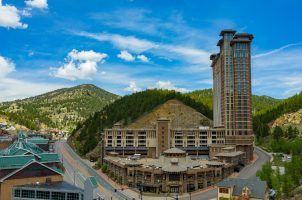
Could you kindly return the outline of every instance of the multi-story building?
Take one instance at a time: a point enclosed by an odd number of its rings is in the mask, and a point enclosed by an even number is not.
[[[234,164],[229,163],[225,163],[215,160],[198,159],[194,160],[183,150],[176,148],[170,148],[172,149],[165,150],[159,158],[142,158],[135,156],[127,158],[122,158],[115,154],[112,154],[105,157],[104,162],[108,167],[108,174],[117,180],[122,184],[141,189],[143,192],[158,193],[182,193],[191,192],[196,190],[205,188],[214,184],[230,175],[233,171]],[[242,159],[243,152],[237,157]]]
[[[221,38],[218,43],[220,50],[219,54],[212,54],[210,58],[212,60],[213,78],[213,92],[214,96],[213,100],[214,120],[214,128],[222,128],[225,132],[225,145],[236,145],[236,149],[246,152],[247,161],[251,161],[253,156],[253,142],[254,140],[252,126],[251,78],[251,44],[253,37],[253,35],[246,33],[238,33],[234,30],[227,29],[220,32]]]
[[[151,112],[144,115],[127,126],[123,126],[119,123],[117,123],[110,129],[104,129],[104,144],[106,152],[117,152],[122,156],[137,154],[154,158],[158,157],[166,150],[175,147],[182,149],[191,155],[208,155],[209,144],[224,144],[224,133],[218,129],[213,129],[210,127],[211,121],[201,114],[192,108],[175,99],[166,102]]]
[[[211,158],[220,153],[224,147],[235,147],[235,150],[245,152],[245,162],[250,162],[253,158],[253,142],[254,140],[252,126],[251,81],[251,44],[253,36],[247,33],[236,33],[236,30],[222,30],[220,36],[222,36],[218,43],[220,50],[218,54],[211,54],[213,74],[213,105],[214,117],[213,122],[205,117],[200,113],[177,100],[171,100],[158,107],[153,111],[144,115],[129,125],[123,126],[119,123],[110,129],[104,129],[104,144],[105,152],[117,152],[121,155],[139,154],[154,158],[158,158],[164,151],[170,148],[176,147],[186,151],[190,155],[202,155],[209,154]]]

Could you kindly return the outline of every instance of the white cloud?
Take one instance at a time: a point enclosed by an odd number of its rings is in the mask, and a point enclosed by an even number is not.
[[[17,28],[24,29],[25,29],[29,26],[26,24],[24,24],[20,21],[21,19],[20,15],[21,11],[20,11],[14,6],[6,4],[7,5],[2,5],[2,0],[0,0],[0,25],[1,27],[17,29]]]
[[[162,45],[163,53],[164,53],[174,59],[180,58],[189,63],[194,64],[203,64],[203,65],[208,67],[210,64],[210,59],[209,61],[210,53],[204,50],[200,49],[193,48],[189,47],[185,47],[174,45]]]
[[[134,61],[135,59],[135,57],[127,51],[125,50],[121,51],[117,56],[117,57],[126,61]]]
[[[0,98],[0,102],[13,100],[25,98],[41,94],[58,89],[62,88],[67,86],[68,85],[58,84],[49,83],[37,82],[31,82],[24,80],[19,80],[11,78],[3,78],[5,79],[0,79],[0,89],[1,93]]]
[[[99,62],[105,60],[103,59],[107,57],[107,54],[95,52],[93,50],[85,51],[80,51],[80,52],[74,49],[72,51],[68,53],[68,57],[69,57],[73,60],[86,61]]]
[[[32,96],[40,94],[64,87],[66,87],[66,85],[62,85],[49,83],[39,83],[26,81],[24,80],[16,79],[8,77],[9,74],[15,71],[15,65],[10,59],[0,56],[0,89],[1,93],[0,98],[0,102],[18,99]]]
[[[149,58],[144,55],[138,55],[137,58],[143,62],[149,62]]]
[[[211,64],[209,59],[210,53],[204,50],[196,48],[183,46],[173,45],[164,44],[142,39],[132,36],[126,36],[115,34],[107,34],[102,33],[98,34],[83,32],[75,32],[74,34],[98,40],[103,42],[106,41],[112,43],[115,47],[125,49],[137,53],[141,53],[147,51],[151,53],[160,57],[164,57],[170,59],[174,59],[182,61],[193,64],[201,64],[208,67]]]
[[[141,88],[138,87],[134,81],[130,81],[129,85],[126,89],[125,87],[125,91],[128,91],[134,93],[141,91]]]
[[[133,36],[124,36],[117,34],[112,34],[102,33],[98,34],[83,32],[79,32],[81,33],[76,32],[75,34],[77,35],[86,37],[94,39],[100,41],[108,41],[112,43],[115,47],[132,51],[138,53],[154,48],[158,47],[157,46],[156,44],[147,40],[139,39]]]
[[[289,44],[273,50],[264,53],[258,54],[252,57],[252,73],[254,74],[253,79],[253,89],[256,93],[270,95],[274,96],[278,98],[285,98],[293,95],[302,90],[302,76],[301,72],[302,64],[302,52],[301,43],[297,43],[293,44]]]
[[[155,84],[156,85],[149,88],[151,89],[155,89],[153,88],[162,89],[173,90],[181,92],[187,92],[188,90],[184,88],[179,88],[174,85],[171,81],[159,81]]]
[[[15,71],[15,64],[11,61],[8,59],[4,57],[0,56],[0,81],[3,77],[4,78],[10,73],[14,71]]]
[[[47,9],[48,7],[48,5],[47,0],[26,0],[25,2],[28,7],[32,8],[43,9]]]
[[[80,52],[74,49],[72,51],[68,53],[68,55],[66,59],[67,62],[62,66],[58,68],[54,68],[54,76],[57,77],[66,79],[70,80],[83,79],[81,80],[87,79],[91,79],[97,72],[97,63],[99,62],[103,62],[104,60],[107,56],[107,54],[95,52],[91,50],[89,51],[80,51]]]
[[[272,54],[279,53],[281,51],[291,47],[302,45],[302,43],[295,43],[291,44],[288,44],[276,49],[263,53],[254,55],[253,58],[258,58],[267,56]]]

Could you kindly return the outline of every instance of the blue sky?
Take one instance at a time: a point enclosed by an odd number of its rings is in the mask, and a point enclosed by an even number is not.
[[[113,0],[109,1],[93,0],[86,1],[48,0],[0,0],[0,101],[10,100],[32,96],[63,87],[69,87],[86,83],[91,83],[114,93],[122,95],[148,88],[159,88],[174,89],[183,92],[212,87],[212,72],[210,66],[209,55],[218,51],[216,44],[219,38],[220,29],[233,28],[240,32],[249,32],[254,34],[252,63],[253,93],[260,95],[267,95],[278,98],[285,98],[293,95],[302,90],[302,30],[301,23],[302,15],[301,11],[302,3],[297,1],[228,1],[148,0]]]

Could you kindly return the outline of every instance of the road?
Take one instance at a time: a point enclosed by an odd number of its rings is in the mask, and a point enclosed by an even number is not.
[[[110,196],[105,194],[106,198],[107,199],[111,199],[112,196],[114,200],[115,199],[128,200],[132,200],[132,198],[128,197],[120,191],[114,192],[115,188],[114,188],[90,166],[81,159],[71,148],[66,142],[61,140],[62,141],[57,141],[55,145],[55,148],[58,154],[59,154],[63,161],[64,166],[66,170],[66,174],[70,177],[65,179],[71,179],[74,184],[74,181],[76,185],[83,188],[83,178],[80,177],[84,177],[84,175],[79,172],[79,168],[86,172],[85,176],[92,176],[96,177],[97,180],[100,185],[107,191]],[[71,159],[67,157],[66,153],[63,151],[66,150],[69,155],[72,159],[74,161],[70,161]]]
[[[121,199],[132,200],[132,197],[126,195],[125,192],[120,191],[114,192],[114,187],[106,180],[101,176],[89,165],[79,157],[65,141],[57,141],[56,144],[56,149],[58,153],[59,153],[63,160],[66,171],[69,175],[69,179],[73,180],[80,187],[84,176],[95,176],[99,183],[103,188],[105,192],[106,199],[110,199],[112,195],[113,199]],[[248,178],[255,177],[257,172],[261,167],[265,163],[272,157],[261,149],[256,146],[254,151],[258,158],[255,162],[247,166],[240,171],[237,177],[240,178]],[[198,192],[192,193],[191,200],[205,200],[216,199],[217,195],[217,188],[212,188],[205,191]],[[79,172],[75,172],[74,168],[75,165],[81,169],[81,171],[87,173],[84,175]],[[184,200],[190,200],[190,199],[188,194],[180,197],[179,199]],[[70,156],[69,160],[74,160],[68,162],[68,156]],[[159,198],[154,197],[155,200]],[[66,149],[66,152],[62,151]],[[166,199],[165,197],[161,199]],[[110,196],[110,198],[107,197]],[[143,198],[146,199],[146,197]]]
[[[239,173],[237,177],[240,178],[251,178],[256,176],[256,173],[262,166],[264,164],[271,159],[271,156],[267,153],[258,147],[256,147],[254,148],[254,152],[258,157],[258,159],[253,163],[244,167]],[[192,194],[192,200],[203,200],[216,199],[217,195],[217,189],[212,189],[207,191],[202,193],[203,194],[198,194],[198,193],[195,195]],[[189,197],[185,197],[187,198],[182,198],[182,200],[189,200]]]

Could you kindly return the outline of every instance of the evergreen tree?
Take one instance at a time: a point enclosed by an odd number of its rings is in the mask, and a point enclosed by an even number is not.
[[[277,126],[276,126],[273,131],[273,138],[276,140],[280,140],[280,139],[283,135],[283,131],[281,127]]]
[[[288,127],[286,133],[285,131],[286,135],[285,136],[290,139],[294,138],[294,131],[291,125],[289,126]]]

